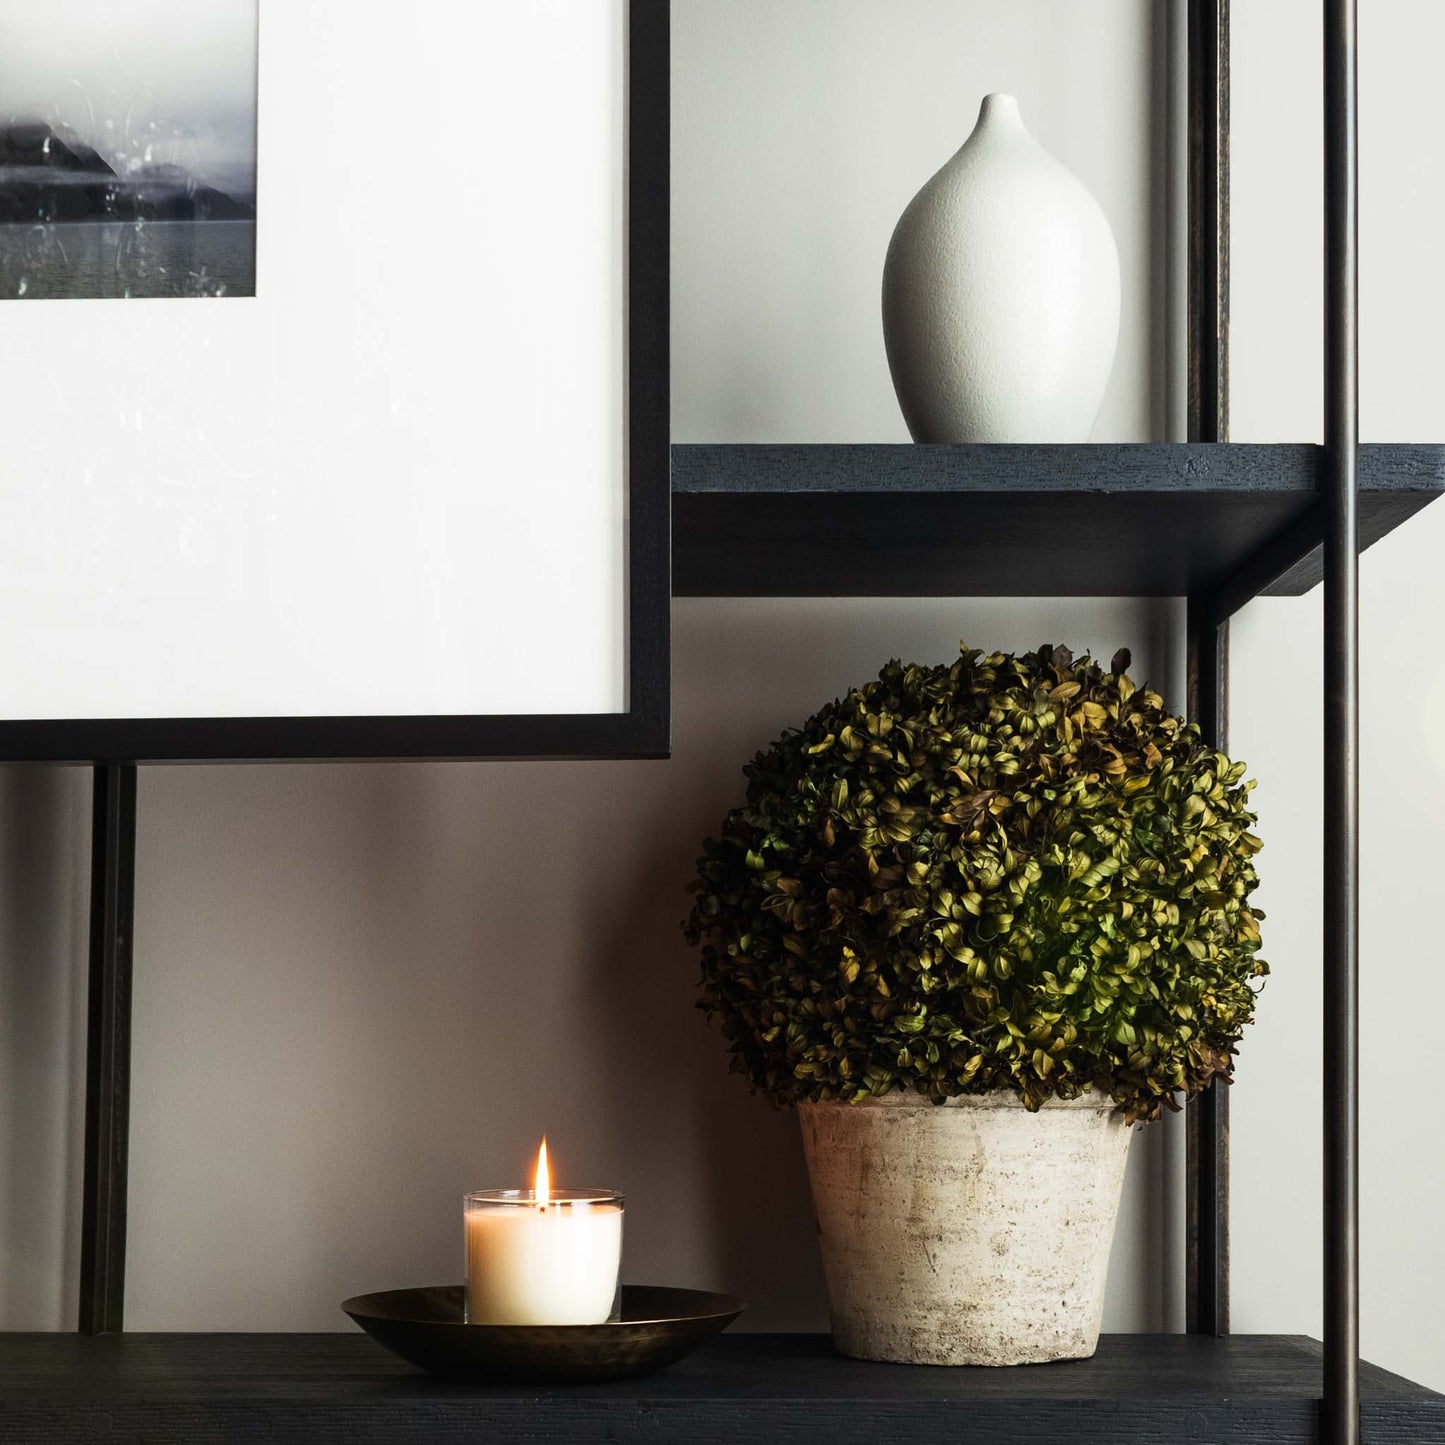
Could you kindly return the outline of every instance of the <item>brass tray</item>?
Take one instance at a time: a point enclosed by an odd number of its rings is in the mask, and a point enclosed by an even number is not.
[[[366,1294],[346,1300],[340,1307],[375,1340],[405,1360],[432,1373],[489,1382],[588,1382],[632,1378],[666,1368],[727,1327],[745,1307],[744,1302],[730,1296],[702,1291],[649,1286],[622,1286],[621,1319],[598,1325],[531,1326],[471,1325],[464,1322],[464,1285],[446,1285]]]

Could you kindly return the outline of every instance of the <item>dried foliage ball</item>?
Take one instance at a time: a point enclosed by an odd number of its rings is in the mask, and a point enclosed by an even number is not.
[[[1260,913],[1248,904],[1257,882],[1244,764],[1233,763],[1127,676],[1127,651],[1106,669],[1059,647],[1021,656],[965,650],[952,666],[886,665],[876,681],[850,691],[749,764],[747,799],[705,845],[685,933],[702,953],[702,1007],[730,1042],[734,1068],[776,1103],[861,1098],[904,1088],[933,1098],[1013,1089],[1030,1108],[1095,1087],[1112,1096],[1132,1120],[1149,1119],[1233,1069],[1233,1050],[1256,1005]]]

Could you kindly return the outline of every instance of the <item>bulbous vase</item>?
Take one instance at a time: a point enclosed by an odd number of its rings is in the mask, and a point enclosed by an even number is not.
[[[1112,369],[1119,328],[1120,278],[1117,247],[1104,211],[1086,187],[1029,135],[1014,97],[995,93],[984,98],[977,126],[960,149],[907,206],[892,235],[883,276],[883,320],[888,359],[899,404],[916,442],[1082,442],[1090,438]]]

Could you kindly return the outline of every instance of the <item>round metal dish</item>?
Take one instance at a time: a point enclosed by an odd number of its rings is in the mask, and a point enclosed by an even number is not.
[[[347,1299],[341,1308],[379,1343],[414,1365],[433,1373],[493,1382],[585,1382],[627,1378],[654,1372],[673,1364],[733,1321],[746,1305],[734,1297],[701,1291],[647,1286],[622,1286],[620,1321],[595,1325],[537,1326],[470,1325],[464,1322],[465,1286],[451,1285],[379,1292]]]

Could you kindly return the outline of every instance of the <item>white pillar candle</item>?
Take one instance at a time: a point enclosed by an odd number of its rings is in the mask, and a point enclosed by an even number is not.
[[[609,1191],[550,1190],[544,1144],[534,1190],[483,1191],[465,1196],[468,1320],[469,1324],[556,1325],[604,1323],[610,1318],[617,1298],[622,1238],[623,1200]]]

